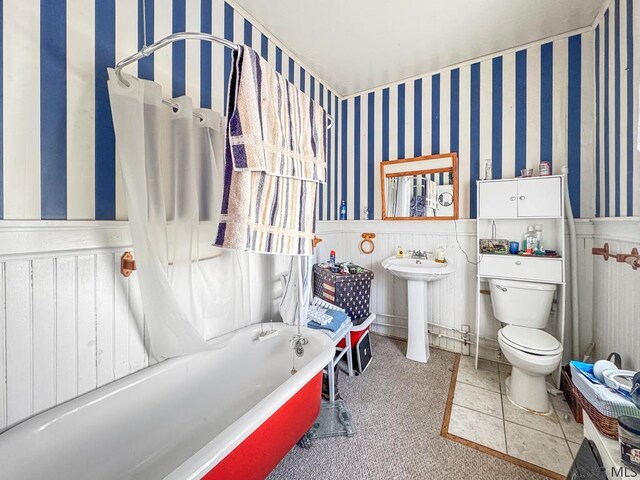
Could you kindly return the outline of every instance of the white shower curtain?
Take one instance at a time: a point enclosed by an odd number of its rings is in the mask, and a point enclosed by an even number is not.
[[[203,118],[195,118],[190,97],[172,99],[178,109],[163,105],[161,85],[126,75],[130,87],[123,86],[110,68],[108,82],[117,147],[117,153],[123,175],[135,260],[152,353],[158,358],[168,358],[210,348],[205,339],[233,330],[238,319],[244,324],[248,309],[243,307],[244,288],[242,278],[246,276],[246,255],[241,252],[217,250],[216,269],[225,275],[210,276],[199,264],[199,232],[207,230],[207,244],[217,230],[223,179],[222,132],[220,115],[210,110],[198,109],[194,111]]]

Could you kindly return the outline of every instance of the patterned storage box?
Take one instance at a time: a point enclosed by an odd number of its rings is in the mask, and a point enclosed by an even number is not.
[[[373,271],[365,270],[361,273],[353,274],[336,274],[327,269],[314,265],[313,269],[314,279],[314,295],[320,298],[343,308],[353,321],[354,325],[358,325],[358,320],[366,318],[369,314],[371,281],[374,277]]]

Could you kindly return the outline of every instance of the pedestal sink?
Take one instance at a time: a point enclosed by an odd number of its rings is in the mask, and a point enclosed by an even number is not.
[[[432,260],[413,258],[399,258],[392,256],[382,261],[382,266],[397,277],[407,281],[408,313],[408,343],[406,357],[411,360],[426,363],[429,357],[429,347],[426,339],[427,311],[427,283],[443,279],[455,271],[448,263],[439,263]]]

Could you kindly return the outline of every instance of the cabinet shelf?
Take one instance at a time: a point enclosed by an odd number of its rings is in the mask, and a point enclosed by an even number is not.
[[[503,254],[489,253],[480,254],[481,257],[485,257],[508,258],[516,258],[514,259],[521,258],[527,259],[548,260],[562,260],[563,258],[562,256],[558,256],[554,257],[550,256],[529,256],[513,254]]]

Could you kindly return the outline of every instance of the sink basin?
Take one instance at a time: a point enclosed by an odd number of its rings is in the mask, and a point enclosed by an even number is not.
[[[432,260],[411,258],[397,258],[393,256],[386,259],[382,262],[382,266],[396,276],[406,280],[413,280],[425,282],[429,282],[441,279],[453,273],[453,268],[447,263],[440,263]]]
[[[428,283],[442,279],[453,273],[454,269],[447,263],[439,263],[432,260],[411,258],[397,258],[393,256],[382,261],[382,266],[395,276],[407,281],[408,311],[408,329],[407,358],[418,362],[427,363],[429,356],[429,345],[426,337],[428,320],[427,297],[426,291]]]

